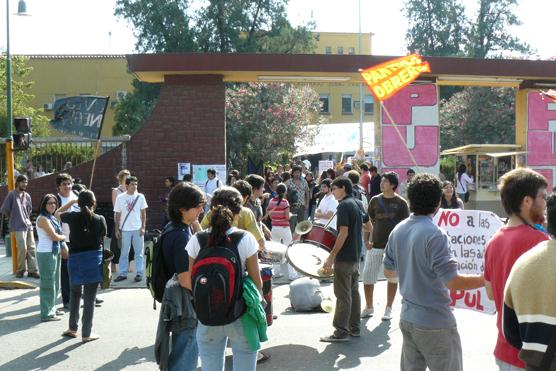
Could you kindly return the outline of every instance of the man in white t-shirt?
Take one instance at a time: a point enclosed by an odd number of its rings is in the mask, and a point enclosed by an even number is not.
[[[321,200],[315,212],[315,222],[321,224],[326,225],[337,210],[338,202],[334,196],[331,191],[331,179],[323,179],[320,184],[320,188],[321,192],[324,196]],[[336,217],[335,215],[332,221],[329,226],[330,227],[336,229]]]
[[[61,173],[56,176],[57,196],[59,203],[59,207],[63,206],[67,203],[78,198],[76,194],[72,191],[73,179],[68,173]],[[61,283],[60,281],[63,309],[69,309],[70,293],[70,284],[69,273],[67,263],[67,259],[62,258],[60,272],[61,270]],[[65,238],[65,243],[69,249],[70,247],[70,231],[68,223],[62,223],[61,228]],[[67,212],[78,212],[81,210],[76,203]]]
[[[117,282],[127,279],[128,265],[128,256],[132,241],[135,255],[136,269],[135,281],[139,282],[143,279],[144,271],[144,259],[143,255],[144,243],[144,238],[146,223],[146,210],[148,206],[145,198],[143,194],[137,192],[138,182],[137,177],[131,176],[126,179],[127,192],[121,194],[117,196],[114,208],[115,216],[115,223],[118,227],[115,231],[116,238],[121,239],[121,254],[119,268],[119,274],[114,281]]]
[[[207,171],[207,181],[205,182],[204,189],[203,189],[205,193],[207,200],[206,206],[207,210],[210,203],[210,202],[215,191],[223,186],[222,182],[219,180],[216,174],[216,170],[210,167]]]

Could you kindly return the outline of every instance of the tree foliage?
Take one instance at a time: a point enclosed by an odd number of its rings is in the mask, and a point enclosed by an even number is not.
[[[287,0],[169,0],[165,1],[151,0],[116,0],[115,14],[131,23],[137,38],[136,49],[141,53],[202,52],[257,52],[290,53],[309,52],[314,49],[314,40],[311,34],[312,24],[302,27],[292,28],[286,17]],[[158,97],[160,87],[134,81],[134,92],[129,94],[116,108],[116,123],[113,134],[132,134],[141,127],[153,108]]]
[[[33,133],[34,136],[47,136],[50,132],[49,119],[42,114],[42,110],[31,107],[31,100],[35,97],[31,94],[27,93],[34,82],[28,81],[32,68],[27,66],[27,58],[20,56],[12,56],[11,60],[12,76],[12,103],[13,117],[32,117]],[[6,134],[7,108],[7,99],[6,94],[0,94],[0,119],[2,124],[0,126],[0,135],[5,138]],[[5,55],[0,58],[0,91],[6,92],[6,58]]]
[[[317,129],[308,125],[318,125],[320,118],[320,105],[319,96],[310,86],[299,86],[288,84],[273,84],[252,83],[248,84],[237,84],[228,88],[226,92],[226,113],[228,160],[234,168],[245,170],[246,160],[249,156],[256,162],[261,159],[265,161],[274,162],[293,155],[295,151],[295,139],[302,138],[309,143],[313,140]]]
[[[410,52],[416,52],[422,55],[431,56],[457,56],[463,54],[463,46],[465,30],[465,24],[460,21],[465,17],[464,13],[465,9],[457,0],[424,0],[420,1],[406,0],[404,11],[409,23],[406,38],[407,47]]]
[[[515,91],[510,88],[467,87],[462,91],[454,94],[450,100],[441,102],[442,107],[440,111],[441,131],[441,147],[445,149],[470,144],[499,144],[515,143]]]

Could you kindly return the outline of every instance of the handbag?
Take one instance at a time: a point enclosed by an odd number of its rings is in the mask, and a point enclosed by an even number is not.
[[[115,254],[111,251],[103,248],[103,249],[102,272],[102,276],[101,289],[107,289],[110,287],[112,275],[111,274],[110,265],[112,260]]]
[[[128,219],[129,216],[133,210],[140,196],[141,195],[137,195],[133,202],[131,207],[126,216],[120,228],[119,227],[120,232],[120,236],[123,229],[123,227]],[[121,249],[121,246],[120,247]]]

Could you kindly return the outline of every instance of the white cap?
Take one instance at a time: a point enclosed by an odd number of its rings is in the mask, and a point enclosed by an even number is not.
[[[302,161],[306,168],[309,169],[311,168],[311,164],[309,160],[306,159]]]

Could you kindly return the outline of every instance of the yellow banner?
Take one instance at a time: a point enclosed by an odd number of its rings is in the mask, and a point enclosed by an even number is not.
[[[363,79],[377,100],[382,101],[386,100],[411,83],[423,72],[431,72],[429,63],[425,61],[417,54],[412,54],[407,56],[388,61],[379,65],[367,68],[361,72]]]

